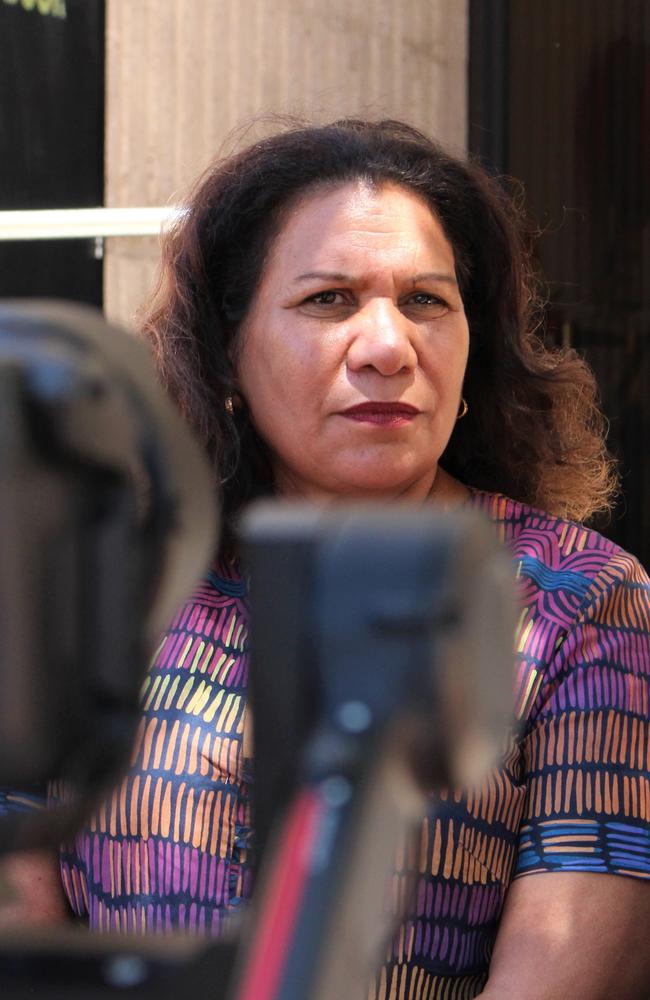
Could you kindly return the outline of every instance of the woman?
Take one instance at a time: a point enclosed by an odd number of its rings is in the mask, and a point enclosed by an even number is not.
[[[64,883],[70,902],[98,928],[153,929],[180,925],[218,933],[250,891],[250,827],[245,737],[247,596],[236,556],[236,517],[245,502],[262,494],[308,498],[320,504],[355,498],[476,506],[490,517],[516,561],[522,611],[517,634],[516,709],[525,727],[479,795],[458,788],[444,793],[437,815],[424,825],[419,857],[404,857],[394,879],[397,898],[414,870],[418,889],[375,988],[380,997],[588,998],[645,996],[649,965],[645,943],[650,909],[650,787],[647,770],[650,597],[647,578],[635,560],[578,522],[608,507],[614,487],[591,373],[575,353],[546,351],[535,338],[536,300],[516,211],[500,187],[474,166],[457,161],[406,124],[347,121],[324,127],[294,128],[260,142],[208,171],[192,194],[183,217],[165,244],[161,285],[144,322],[165,385],[205,445],[222,485],[227,541],[208,578],[174,620],[157,653],[144,695],[143,719],[130,773],[121,788],[61,858]]]

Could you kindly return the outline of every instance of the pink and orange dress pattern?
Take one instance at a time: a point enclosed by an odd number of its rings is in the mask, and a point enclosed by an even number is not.
[[[407,912],[370,995],[462,1000],[476,995],[484,984],[505,895],[511,880],[551,871],[608,872],[639,879],[650,879],[650,582],[639,562],[597,533],[496,494],[476,492],[469,503],[484,512],[513,556],[520,612],[515,641],[515,713],[519,720],[502,760],[478,790],[444,790],[423,827],[419,847],[399,851],[392,887],[394,902]],[[84,829],[61,852],[62,881],[72,908],[97,931],[154,932],[178,929],[216,935],[222,932],[249,896],[251,884],[250,772],[244,746],[249,621],[245,585],[235,564],[218,563],[170,625],[156,653],[142,694],[142,716],[129,774]]]

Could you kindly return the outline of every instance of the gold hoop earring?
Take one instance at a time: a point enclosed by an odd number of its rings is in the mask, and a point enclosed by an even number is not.
[[[226,397],[224,403],[224,407],[227,413],[231,416],[234,414],[234,404],[232,395],[228,394]]]
[[[466,401],[463,396],[461,399],[461,405],[457,417],[457,421],[465,417],[467,413],[469,408]]]

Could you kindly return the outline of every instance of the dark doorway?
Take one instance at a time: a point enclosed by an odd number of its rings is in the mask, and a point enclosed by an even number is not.
[[[577,348],[594,367],[600,384],[604,408],[610,422],[610,446],[619,459],[624,494],[611,522],[600,529],[650,565],[650,462],[648,456],[650,433],[650,66],[650,4],[640,0],[470,0],[470,147],[490,168],[523,181],[529,212],[542,231],[536,252],[549,290],[547,337],[553,342]]]
[[[104,101],[104,0],[45,0],[39,3],[0,0],[0,210],[91,207],[103,205]],[[102,304],[102,261],[96,257],[95,240],[68,240],[0,242],[0,297],[21,296],[66,298],[98,305]]]

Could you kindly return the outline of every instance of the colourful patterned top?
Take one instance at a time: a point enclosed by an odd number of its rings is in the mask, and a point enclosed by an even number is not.
[[[650,743],[648,694],[650,669],[650,582],[637,561],[599,534],[493,494],[475,493],[470,503],[486,513],[515,559],[521,611],[516,636],[516,713],[524,722],[522,735],[512,739],[502,762],[474,794],[457,788],[442,794],[436,812],[424,824],[418,853],[401,851],[393,882],[394,898],[399,903],[416,874],[416,894],[370,997],[459,1000],[477,995],[484,983],[504,897],[511,879],[551,871],[596,871],[650,879]],[[219,934],[250,890],[249,786],[243,744],[247,672],[248,615],[244,585],[234,566],[218,565],[172,622],[157,651],[143,694],[143,713],[129,775],[89,825],[61,854],[62,879],[73,909],[98,930],[162,930],[177,927]]]

